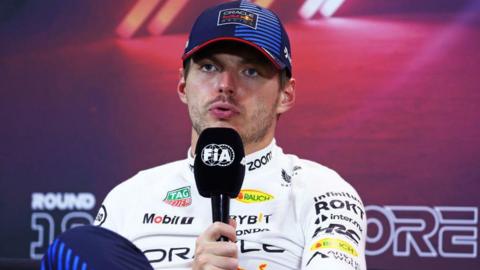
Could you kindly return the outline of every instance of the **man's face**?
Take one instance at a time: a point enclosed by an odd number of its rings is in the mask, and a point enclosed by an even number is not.
[[[241,136],[245,145],[259,143],[265,140],[270,141],[273,136],[278,114],[289,109],[284,103],[285,88],[292,87],[289,81],[284,89],[280,89],[279,71],[260,53],[255,49],[243,44],[234,42],[224,42],[208,47],[197,53],[191,60],[188,75],[183,74],[178,87],[180,98],[187,104],[194,131],[199,135],[206,127],[229,127],[235,129]]]

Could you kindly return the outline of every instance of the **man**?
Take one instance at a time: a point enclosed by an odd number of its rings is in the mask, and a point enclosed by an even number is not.
[[[218,5],[203,12],[193,26],[185,52],[177,90],[181,101],[187,105],[192,125],[191,147],[187,158],[144,171],[115,187],[107,196],[94,224],[118,233],[136,245],[155,269],[330,269],[366,269],[364,254],[366,230],[366,219],[362,203],[356,191],[335,172],[316,163],[283,153],[274,140],[275,129],[281,115],[293,107],[295,96],[295,82],[293,78],[288,37],[278,17],[270,11],[246,1],[236,1]],[[246,174],[241,193],[230,205],[231,223],[211,223],[210,201],[198,195],[192,170],[194,151],[199,134],[207,127],[227,127],[235,129],[240,135],[245,146],[246,160]],[[221,236],[228,237],[229,242],[216,241]]]

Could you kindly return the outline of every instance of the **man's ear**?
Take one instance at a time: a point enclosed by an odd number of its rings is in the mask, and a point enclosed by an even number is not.
[[[179,80],[177,86],[177,92],[181,101],[186,104],[187,104],[186,91],[185,93],[186,87],[185,70],[182,68],[180,68],[179,71]]]
[[[288,81],[280,92],[279,102],[277,108],[277,114],[281,114],[287,111],[293,107],[295,102],[295,88],[296,82],[294,78],[292,78],[288,80]]]

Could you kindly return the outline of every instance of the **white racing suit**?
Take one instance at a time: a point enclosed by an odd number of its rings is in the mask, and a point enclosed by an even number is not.
[[[300,159],[296,156],[283,153],[273,140],[269,146],[246,157],[246,174],[239,197],[230,201],[230,214],[237,224],[237,242],[239,262],[239,269],[250,270],[318,269],[335,270],[366,270],[365,253],[366,219],[364,207],[356,191],[334,171],[311,161]],[[195,240],[212,223],[210,199],[201,197],[197,191],[193,171],[193,159],[189,153],[188,158],[143,171],[114,188],[107,196],[95,220],[95,224],[107,228],[120,234],[135,244],[146,256],[154,269],[191,269],[195,248]]]

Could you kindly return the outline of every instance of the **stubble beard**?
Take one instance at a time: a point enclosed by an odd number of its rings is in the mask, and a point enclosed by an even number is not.
[[[249,119],[247,119],[246,127],[240,127],[241,130],[236,129],[240,136],[244,145],[254,144],[262,141],[266,136],[273,124],[277,116],[274,109],[278,100],[274,104],[270,109],[265,106],[257,107]],[[225,121],[225,125],[221,125],[210,123],[206,120],[209,114],[208,109],[204,108],[202,110],[196,106],[189,106],[189,113],[193,128],[199,136],[203,130],[210,127],[229,127],[228,121]]]

